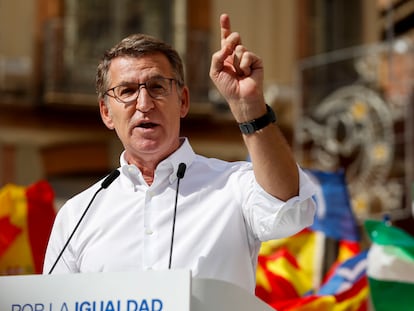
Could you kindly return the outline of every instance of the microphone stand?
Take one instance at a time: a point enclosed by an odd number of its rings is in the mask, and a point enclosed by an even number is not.
[[[184,163],[180,163],[177,172],[177,183],[175,199],[174,210],[173,218],[172,231],[170,249],[169,262],[168,269],[171,269],[172,257],[174,239],[175,227],[176,219],[177,205],[179,189],[180,181],[184,176],[186,168],[186,166]]]
[[[58,262],[63,254],[64,251],[67,247],[86,214],[98,193],[104,189],[106,189],[120,174],[119,170],[115,170],[110,174],[108,175],[102,183],[101,186],[94,194],[88,205],[84,211],[78,222],[73,230],[70,235],[62,249],[54,263],[48,273],[49,274],[51,274],[55,268]]]

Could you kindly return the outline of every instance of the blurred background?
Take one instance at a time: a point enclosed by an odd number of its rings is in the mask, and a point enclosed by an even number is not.
[[[228,160],[244,160],[248,156],[238,129],[222,99],[211,85],[208,75],[211,54],[220,47],[219,14],[226,12],[231,16],[232,29],[241,33],[244,45],[262,57],[265,65],[265,88],[267,101],[277,113],[279,125],[290,143],[298,161],[304,168],[333,172],[341,170],[345,172],[353,210],[358,219],[381,218],[387,214],[399,225],[412,232],[414,151],[413,106],[414,59],[414,1],[404,0],[187,0],[0,0],[0,187],[9,184],[28,185],[43,179],[51,183],[58,205],[118,166],[122,147],[113,133],[105,128],[100,119],[94,86],[95,68],[103,52],[129,33],[145,32],[165,39],[176,47],[185,61],[187,82],[191,91],[191,113],[183,122],[182,134],[191,138],[196,153]]]

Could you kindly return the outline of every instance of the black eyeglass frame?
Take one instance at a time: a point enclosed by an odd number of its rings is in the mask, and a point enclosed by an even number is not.
[[[120,103],[129,104],[134,102],[138,99],[141,89],[141,88],[145,88],[150,96],[151,98],[158,99],[165,97],[170,95],[172,90],[172,82],[176,82],[178,87],[179,81],[175,78],[171,78],[165,77],[159,76],[161,77],[153,77],[142,83],[124,83],[111,88],[105,91],[104,94],[112,98],[113,98]],[[129,85],[133,85],[137,86],[137,93],[135,98],[128,101],[125,101],[116,96],[115,91],[116,88],[124,86],[128,86]],[[148,83],[153,81],[156,80],[169,80],[169,89],[166,93],[161,95],[155,96],[152,93],[151,88],[148,88]],[[108,92],[112,91],[113,95]]]

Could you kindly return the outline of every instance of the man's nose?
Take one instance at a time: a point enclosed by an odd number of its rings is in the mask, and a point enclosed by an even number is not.
[[[150,110],[154,107],[154,103],[152,98],[149,94],[145,86],[143,85],[141,85],[139,89],[138,98],[137,96],[136,103],[136,109],[142,112],[146,112]]]

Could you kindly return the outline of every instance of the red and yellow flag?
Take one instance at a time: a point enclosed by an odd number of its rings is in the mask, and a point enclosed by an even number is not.
[[[33,274],[37,274],[42,272],[43,261],[48,240],[55,216],[54,201],[54,193],[52,188],[47,181],[40,181],[26,187],[10,184],[5,185],[0,191],[0,275]]]

